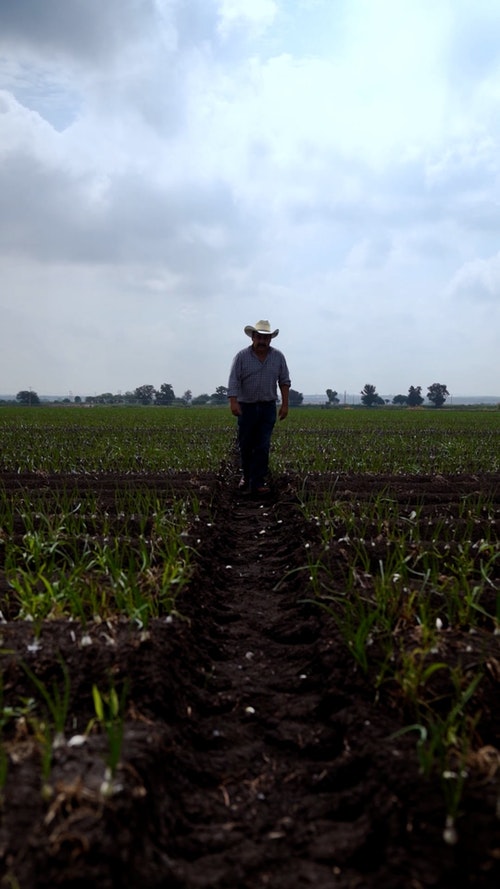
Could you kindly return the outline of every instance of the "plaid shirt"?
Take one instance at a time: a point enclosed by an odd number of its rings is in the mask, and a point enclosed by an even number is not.
[[[277,384],[290,386],[290,376],[284,355],[277,349],[270,347],[265,360],[261,362],[253,350],[253,346],[249,346],[237,353],[232,364],[228,386],[228,397],[235,397],[242,403],[253,403],[263,401],[275,401],[277,397]]]

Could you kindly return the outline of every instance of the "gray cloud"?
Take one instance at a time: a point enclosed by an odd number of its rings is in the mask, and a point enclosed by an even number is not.
[[[6,49],[12,48],[50,59],[55,55],[84,62],[103,60],[134,41],[151,27],[155,17],[155,3],[151,0],[108,0],[104,3],[99,0],[43,0],[16,0],[16,2],[3,2],[0,11],[0,46]]]
[[[161,48],[164,57],[184,52],[195,46],[203,47],[217,40],[217,5],[211,0],[98,0],[17,0],[12,2],[4,0],[0,9],[0,47],[33,56],[51,63],[58,58],[75,61],[80,64],[97,63],[106,68],[119,57],[127,58],[127,54],[133,46],[142,46],[145,52],[155,53],[155,47]]]
[[[245,263],[259,240],[256,228],[237,206],[227,185],[216,181],[201,186],[160,188],[143,177],[123,175],[113,178],[94,198],[92,180],[45,165],[24,153],[8,157],[0,169],[0,189],[3,198],[0,216],[0,240],[2,253],[33,257],[41,261],[88,262],[108,265],[148,263],[163,264],[173,272],[191,279],[198,274],[212,274],[231,257],[231,263]]]
[[[415,4],[393,16],[354,0],[332,4],[240,4],[238,19],[231,18],[232,6],[210,0],[23,0],[0,5],[0,85],[4,90],[0,115],[0,271],[5,289],[0,301],[10,331],[23,326],[16,340],[3,324],[0,328],[0,391],[30,385],[49,392],[66,375],[73,391],[101,391],[171,378],[176,390],[206,391],[224,382],[231,354],[240,344],[243,325],[267,316],[281,329],[280,340],[289,358],[294,384],[302,392],[324,391],[326,386],[357,392],[368,379],[383,391],[432,382],[445,366],[448,386],[487,391],[500,376],[491,330],[500,326],[497,249],[500,197],[495,80],[497,50],[490,40],[484,60],[476,56],[481,38],[492,25],[488,2],[478,0],[473,27],[468,3],[442,9],[430,3]],[[467,329],[474,376],[467,375],[455,345]]]

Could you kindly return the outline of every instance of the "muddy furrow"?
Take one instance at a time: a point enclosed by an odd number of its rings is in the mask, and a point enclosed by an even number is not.
[[[366,691],[346,664],[337,639],[325,632],[316,609],[306,602],[305,548],[301,535],[304,523],[292,499],[285,491],[266,501],[247,500],[230,491],[222,496],[217,515],[217,557],[207,562],[205,597],[200,598],[198,616],[192,615],[194,636],[211,659],[211,673],[192,710],[191,744],[190,779],[180,797],[180,819],[167,854],[181,887],[236,887],[357,886],[370,885],[361,874],[385,872],[389,821],[399,833],[405,804],[381,782],[376,765],[379,736],[388,734],[387,724],[374,727]],[[204,805],[200,814],[200,785],[204,787]]]

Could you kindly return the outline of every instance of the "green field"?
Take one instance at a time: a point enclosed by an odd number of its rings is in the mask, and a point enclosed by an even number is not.
[[[397,794],[408,799],[409,818],[402,821],[402,847],[408,842],[407,822],[427,819],[412,799],[413,788],[423,786],[423,801],[439,787],[433,819],[448,846],[457,846],[463,810],[476,819],[476,789],[481,795],[491,848],[497,833],[497,791],[484,750],[498,756],[498,679],[500,619],[500,465],[500,411],[293,408],[273,436],[271,493],[265,502],[240,496],[236,422],[227,407],[41,407],[0,409],[0,615],[3,643],[0,668],[0,794],[13,862],[26,822],[50,850],[51,817],[59,818],[61,777],[68,769],[87,795],[68,804],[67,823],[91,799],[100,817],[127,793],[129,819],[137,809],[136,786],[128,780],[148,761],[148,786],[154,788],[165,767],[166,732],[174,720],[182,749],[190,750],[192,723],[184,702],[197,699],[199,676],[216,706],[208,737],[222,718],[217,690],[209,686],[220,667],[219,652],[234,631],[235,648],[228,652],[228,677],[235,701],[248,700],[237,733],[245,732],[256,700],[270,702],[258,739],[275,725],[275,714],[307,702],[308,686],[297,686],[297,676],[312,683],[314,710],[292,710],[292,719],[271,757],[289,774],[290,738],[296,730],[296,711],[305,716],[297,746],[297,766],[306,770],[305,787],[317,768],[337,768],[347,748],[331,744],[331,708],[349,706],[356,738],[371,744],[381,800],[396,762],[408,761],[410,772],[399,773]],[[265,693],[245,684],[255,650],[264,658]],[[356,767],[355,786],[365,809],[372,797],[373,786]],[[313,717],[317,721],[309,763],[302,747]],[[276,693],[275,666],[281,674],[288,657],[288,684]],[[145,712],[148,735],[131,754]],[[17,799],[34,799],[39,807],[28,817]],[[80,744],[74,761],[64,735]],[[207,790],[204,772],[199,792],[204,812]],[[100,777],[94,788],[85,783],[91,770]],[[234,746],[239,785],[242,752]],[[318,760],[316,741],[324,736],[326,745]],[[379,745],[384,751],[384,772],[380,774]],[[159,787],[157,802],[162,806],[166,789]],[[157,730],[157,749],[149,745]]]
[[[21,408],[13,407],[0,409],[0,472],[117,472],[216,471],[233,451],[237,425],[227,408],[53,407]],[[500,468],[500,412],[493,410],[478,411],[452,410],[332,409],[293,408],[284,423],[278,423],[273,441],[273,466],[276,473],[306,473],[317,472],[413,474],[498,472]]]

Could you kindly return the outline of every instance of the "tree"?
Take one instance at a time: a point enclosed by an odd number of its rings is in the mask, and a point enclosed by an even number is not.
[[[109,392],[105,392],[98,396],[98,402],[101,404],[107,404],[107,405],[115,403],[115,397],[113,393]]]
[[[365,406],[370,407],[376,404],[384,404],[384,400],[379,396],[374,385],[366,383],[361,393],[361,401]]]
[[[338,394],[336,390],[328,389],[327,388],[326,392],[328,399],[328,403],[331,404],[338,404],[339,402]]]
[[[218,386],[215,392],[210,397],[211,402],[218,405],[225,404],[227,401],[228,394],[227,396],[228,391],[227,387],[223,386]]]
[[[402,395],[403,394],[399,394],[395,396],[394,396],[392,400],[392,404],[397,405],[407,405],[408,403],[408,396]]]
[[[302,404],[303,400],[303,394],[291,388],[289,391],[289,406],[298,406]]]
[[[445,384],[435,383],[428,387],[427,399],[437,408],[442,407],[446,400],[446,397],[450,395]]]
[[[182,401],[187,405],[191,404],[192,400],[192,391],[188,389],[184,393],[182,397]]]
[[[192,405],[196,405],[207,404],[210,400],[210,396],[208,393],[204,393],[199,395],[192,398],[191,403]]]
[[[158,405],[170,405],[174,403],[175,399],[175,394],[172,385],[164,383],[160,387],[160,389],[155,392],[155,403]]]
[[[407,402],[410,407],[418,407],[423,403],[424,399],[421,394],[421,386],[414,387],[410,385],[408,392],[408,397]]]
[[[143,405],[150,405],[152,402],[155,395],[155,390],[154,386],[150,385],[143,385],[136,388],[134,392],[136,398],[139,403]]]
[[[31,390],[22,390],[16,394],[16,399],[19,404],[27,406],[36,405],[40,404],[40,400],[38,395],[35,391]]]

